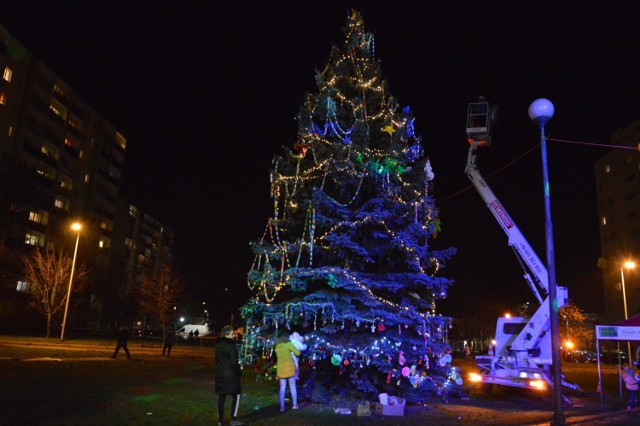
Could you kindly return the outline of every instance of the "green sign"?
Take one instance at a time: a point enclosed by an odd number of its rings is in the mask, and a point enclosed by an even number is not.
[[[618,335],[618,331],[617,327],[599,327],[599,335],[603,337],[617,337]]]

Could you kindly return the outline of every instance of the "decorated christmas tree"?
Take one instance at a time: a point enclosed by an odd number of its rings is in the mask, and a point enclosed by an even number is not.
[[[298,139],[280,156],[275,157],[270,175],[273,213],[261,238],[251,244],[256,257],[248,276],[248,285],[256,294],[241,310],[247,325],[245,352],[248,362],[267,357],[277,335],[288,335],[296,331],[305,337],[308,348],[301,360],[303,390],[315,400],[326,400],[330,394],[368,396],[384,392],[403,395],[410,400],[421,401],[436,393],[442,395],[462,380],[451,366],[447,334],[452,319],[436,314],[436,300],[445,297],[452,280],[440,276],[446,261],[455,253],[454,248],[436,250],[431,243],[440,231],[440,223],[432,192],[434,175],[428,157],[428,148],[416,133],[411,109],[400,105],[388,90],[375,54],[373,34],[366,33],[361,15],[353,10],[346,21],[344,47],[332,49],[328,63],[315,77],[318,92],[306,95],[298,115]]]

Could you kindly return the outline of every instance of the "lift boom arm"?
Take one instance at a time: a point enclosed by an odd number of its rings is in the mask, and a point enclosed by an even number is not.
[[[541,344],[541,339],[549,340],[549,321],[548,274],[547,269],[497,198],[481,175],[476,164],[476,151],[478,147],[478,141],[471,143],[469,150],[465,172],[493,215],[508,237],[508,244],[512,247],[525,271],[524,277],[540,304],[539,308],[529,320],[526,326],[511,345],[512,350],[525,351],[540,348],[543,352],[542,356],[546,358],[547,344]],[[563,287],[558,287],[558,309],[568,302],[567,289]]]

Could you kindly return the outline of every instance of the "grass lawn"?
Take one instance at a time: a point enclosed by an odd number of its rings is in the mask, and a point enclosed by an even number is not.
[[[115,340],[72,340],[62,343],[54,339],[0,337],[0,379],[3,383],[0,401],[0,425],[207,425],[216,424],[217,418],[214,388],[214,348],[204,346],[180,344],[175,347],[170,358],[161,356],[160,341],[131,340],[129,346],[133,360],[129,361],[121,351],[117,360],[110,359],[115,345]],[[473,392],[469,401],[450,400],[448,405],[439,400],[427,406],[407,405],[404,417],[384,417],[374,411],[372,417],[342,416],[334,413],[334,408],[347,407],[355,413],[356,401],[340,401],[333,404],[321,405],[301,402],[301,410],[279,413],[276,381],[256,382],[253,368],[245,368],[239,417],[248,424],[307,425],[398,425],[437,424],[441,426],[465,423],[474,425],[493,424],[513,425],[549,423],[552,405],[548,399],[531,397],[510,389],[501,395],[486,396]],[[581,401],[586,404],[573,410],[573,416],[596,415],[602,411],[593,404],[598,400],[592,396]],[[605,410],[606,423],[598,423],[599,418],[591,417],[581,424],[627,424],[630,419],[625,417],[618,423],[611,416],[612,410]],[[230,410],[228,401],[226,409],[227,417]],[[625,410],[619,415],[628,416]]]

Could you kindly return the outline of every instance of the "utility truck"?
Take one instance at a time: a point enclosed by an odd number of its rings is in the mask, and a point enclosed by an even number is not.
[[[491,354],[475,356],[479,373],[472,373],[469,380],[482,384],[485,391],[490,393],[492,385],[502,385],[537,390],[545,390],[554,386],[551,372],[552,360],[548,274],[547,269],[481,175],[476,163],[477,148],[491,145],[491,127],[495,110],[481,97],[480,102],[469,104],[468,108],[466,133],[470,145],[465,172],[508,238],[508,245],[512,248],[524,271],[524,279],[530,288],[539,305],[536,311],[530,318],[518,317],[502,317],[498,319],[495,337],[495,346]],[[557,286],[557,303],[560,308],[568,303],[568,288]],[[562,378],[562,385],[575,390],[580,390],[578,386],[566,382]]]

